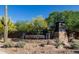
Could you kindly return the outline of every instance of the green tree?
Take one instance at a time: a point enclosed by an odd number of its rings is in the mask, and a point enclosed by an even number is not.
[[[8,30],[9,32],[16,31],[17,31],[15,24],[9,19],[8,22]]]
[[[52,14],[51,12],[46,20],[47,21],[49,26],[54,25],[56,21],[58,21],[60,18],[60,12],[52,12]]]
[[[0,19],[0,32],[3,32],[3,25],[1,21],[2,20],[2,16]]]
[[[79,27],[77,26],[79,22],[79,15],[78,17],[79,13],[79,12],[75,11],[65,11],[63,12],[62,12],[65,17],[65,23],[68,30],[72,31],[76,31],[76,29],[79,29]]]
[[[79,33],[79,11],[63,11],[61,12],[52,12],[46,20],[47,20],[49,27],[52,25],[55,25],[55,22],[60,20],[64,19],[66,26],[67,30],[72,33],[70,34],[73,38],[74,37],[73,34],[74,32],[72,31],[78,31]],[[64,17],[64,18],[63,19],[63,17]]]
[[[14,23],[9,19],[8,22],[8,30],[9,32],[16,31],[16,27]],[[5,25],[4,24],[4,17],[1,17],[0,22],[0,31],[3,32],[5,30],[3,30]]]
[[[54,25],[56,21],[62,20],[64,16],[64,19],[66,26],[68,30],[73,31],[77,29],[78,30],[79,29],[78,25],[79,19],[79,12],[77,11],[65,11],[61,12],[52,12],[46,20],[47,20],[49,26]]]
[[[46,20],[42,17],[38,17],[34,19],[33,18],[32,24],[34,28],[34,31],[35,29],[38,33],[36,34],[40,34],[40,33],[43,29],[47,29],[48,27]]]
[[[24,21],[20,22],[16,22],[17,30],[20,31],[29,32],[33,30],[33,26],[32,26],[31,22],[25,22],[27,21],[23,22]]]
[[[36,17],[38,18],[34,18],[33,21],[29,22],[26,21],[22,22],[16,22],[17,30],[19,31],[30,32],[34,34],[35,33],[36,34],[40,34],[40,33],[43,29],[47,29],[48,25],[47,27],[47,23],[43,17]]]

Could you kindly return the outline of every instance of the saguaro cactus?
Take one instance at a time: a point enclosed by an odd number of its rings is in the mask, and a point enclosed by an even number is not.
[[[7,5],[5,5],[4,16],[4,42],[6,42],[8,38],[8,24],[7,26],[8,19],[8,15],[7,11],[8,11]]]

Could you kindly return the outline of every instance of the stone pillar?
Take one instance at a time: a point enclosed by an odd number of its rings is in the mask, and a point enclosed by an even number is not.
[[[62,31],[64,32],[59,32],[59,41],[60,43],[67,42],[68,42],[68,38],[66,32]]]
[[[59,32],[58,44],[58,48],[70,47],[70,46],[68,42],[68,40],[67,33],[63,31],[64,32]]]
[[[55,47],[60,48],[69,47],[68,39],[66,29],[65,22],[63,21],[57,21],[55,24],[55,31],[54,29],[55,33],[54,36],[56,40],[57,44],[57,46]]]
[[[69,46],[68,41],[67,33],[65,27],[65,23],[63,22],[59,22],[58,25],[58,48],[64,48],[66,45],[66,47]]]

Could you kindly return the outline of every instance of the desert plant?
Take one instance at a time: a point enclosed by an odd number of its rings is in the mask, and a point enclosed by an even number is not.
[[[79,49],[79,41],[73,41],[71,45],[72,48],[75,49]]]
[[[79,49],[79,44],[73,44],[72,47],[74,49]]]
[[[15,46],[17,48],[23,48],[25,44],[25,42],[19,41],[21,42],[17,42]]]
[[[47,45],[55,45],[56,43],[54,41],[48,40],[47,43]]]
[[[51,42],[49,41],[47,41],[47,45],[50,45]]]
[[[56,48],[63,48],[64,46],[63,42],[57,42],[56,46],[55,44]]]
[[[45,45],[46,44],[41,44],[38,46],[44,47]]]
[[[14,44],[11,42],[5,42],[3,46],[3,48],[9,48],[13,47]]]

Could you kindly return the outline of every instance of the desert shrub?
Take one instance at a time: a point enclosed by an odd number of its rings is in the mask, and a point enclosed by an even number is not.
[[[50,45],[52,43],[49,41],[47,41],[47,45]]]
[[[23,48],[25,44],[25,42],[19,41],[21,42],[17,42],[15,46],[17,48]]]
[[[56,48],[63,48],[64,47],[63,42],[57,42],[56,46],[55,44]]]
[[[11,42],[5,42],[3,46],[1,47],[5,48],[9,48],[13,47],[14,44]]]
[[[52,42],[50,39],[48,42],[47,40],[47,45],[56,45],[56,42],[52,40]]]
[[[38,46],[44,47],[45,45],[46,44],[41,44]]]
[[[72,48],[75,49],[79,49],[79,41],[73,41],[71,45]]]

